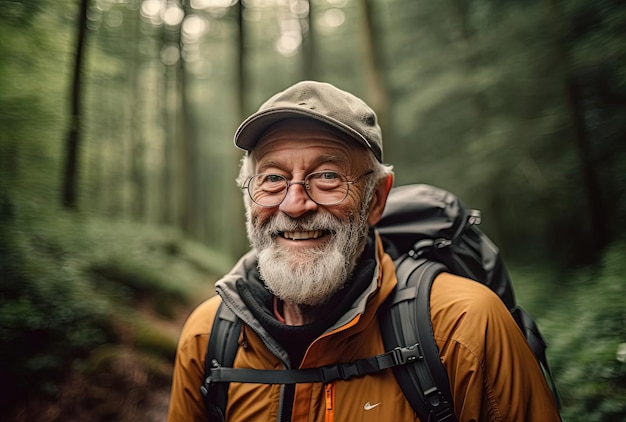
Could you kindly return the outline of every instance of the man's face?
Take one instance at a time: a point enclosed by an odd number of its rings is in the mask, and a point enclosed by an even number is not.
[[[252,203],[248,212],[247,225],[248,235],[253,247],[259,252],[259,270],[266,285],[276,296],[289,303],[312,306],[326,302],[342,287],[352,271],[358,257],[363,249],[368,229],[369,198],[365,198],[366,178],[361,178],[349,188],[348,197],[341,203],[331,206],[319,206],[308,196],[302,184],[291,185],[283,202],[275,207],[265,208]],[[327,171],[344,174],[351,182],[371,169],[371,163],[366,150],[355,143],[344,140],[335,132],[317,123],[304,120],[287,120],[266,132],[255,148],[256,174],[267,173],[280,175],[293,182],[301,181],[312,172]]]

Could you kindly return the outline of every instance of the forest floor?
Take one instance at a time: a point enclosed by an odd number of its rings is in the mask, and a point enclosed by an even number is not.
[[[60,385],[54,398],[31,398],[16,404],[12,413],[8,420],[16,422],[36,421],[43,422],[72,422],[76,421],[115,422],[165,422],[167,418],[173,362],[141,351],[122,340],[120,344],[105,344],[91,353],[88,369],[71,370],[65,381]],[[165,318],[156,314],[150,304],[142,303],[136,308],[144,319],[148,320],[160,332],[176,342],[183,324],[193,306],[179,306],[172,318]],[[125,339],[124,333],[120,333],[120,338]]]

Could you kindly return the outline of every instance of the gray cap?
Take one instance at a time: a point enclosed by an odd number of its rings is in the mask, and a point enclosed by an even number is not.
[[[346,134],[372,151],[377,160],[382,163],[382,135],[375,112],[363,101],[355,96],[328,83],[309,81],[302,81],[275,95],[261,105],[257,112],[248,117],[237,129],[234,139],[236,145],[243,150],[250,151],[254,148],[263,132],[271,125],[279,121],[292,118],[310,118],[328,124]]]

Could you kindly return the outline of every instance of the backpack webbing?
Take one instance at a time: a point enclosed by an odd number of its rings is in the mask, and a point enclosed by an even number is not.
[[[231,382],[262,384],[289,384],[321,382],[326,383],[338,380],[343,380],[375,373],[385,369],[397,367],[422,358],[417,345],[406,347],[398,347],[388,352],[355,361],[314,368],[274,370],[264,369],[242,368],[223,367],[214,360],[214,365],[210,368],[208,376],[205,380],[210,389],[213,384],[224,385]]]
[[[337,380],[343,380],[375,373],[385,369],[401,366],[417,361],[423,361],[424,356],[417,344],[395,347],[391,350],[378,355],[351,362],[313,368],[285,370],[263,370],[248,368],[232,368],[237,350],[239,333],[241,329],[241,322],[232,320],[237,318],[222,302],[218,308],[213,325],[205,358],[205,375],[201,389],[209,414],[219,420],[224,420],[227,401],[228,383],[232,382],[266,384],[288,384],[322,382],[326,383]]]
[[[219,364],[232,367],[237,353],[239,335],[241,328],[241,320],[222,303],[219,306],[215,316],[209,340],[205,357],[205,378],[210,372],[211,368]],[[228,398],[228,383],[219,384],[221,388],[207,388],[206,380],[201,387],[202,392],[209,416],[214,418],[215,421],[225,421],[225,411]]]
[[[418,343],[423,351],[424,359],[420,362],[415,362],[407,368],[394,368],[394,374],[406,398],[421,420],[426,422],[435,421],[455,422],[456,418],[454,413],[452,396],[450,392],[448,377],[439,357],[439,353],[434,337],[430,316],[430,290],[435,277],[447,269],[443,264],[423,259],[415,259],[407,257],[396,260],[396,270],[398,283],[383,312],[379,312],[379,319],[385,348],[393,347],[408,342]]]
[[[542,336],[536,323],[529,314],[520,307],[516,307],[516,309],[512,312],[514,317],[520,326],[525,336],[530,347],[538,361],[546,379],[548,382],[557,406],[560,410],[561,406],[560,398],[554,377],[552,374],[547,358],[546,351],[547,346]]]

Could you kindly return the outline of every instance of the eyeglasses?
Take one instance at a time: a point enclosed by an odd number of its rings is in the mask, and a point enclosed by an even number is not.
[[[275,207],[282,203],[286,196],[290,186],[298,184],[303,185],[309,198],[319,205],[325,206],[336,205],[342,202],[347,198],[350,186],[355,183],[361,178],[373,173],[373,169],[351,181],[348,181],[345,175],[331,171],[320,171],[311,173],[305,177],[304,181],[290,181],[282,175],[265,173],[252,176],[248,178],[241,189],[247,189],[250,197],[254,203],[262,207]]]

